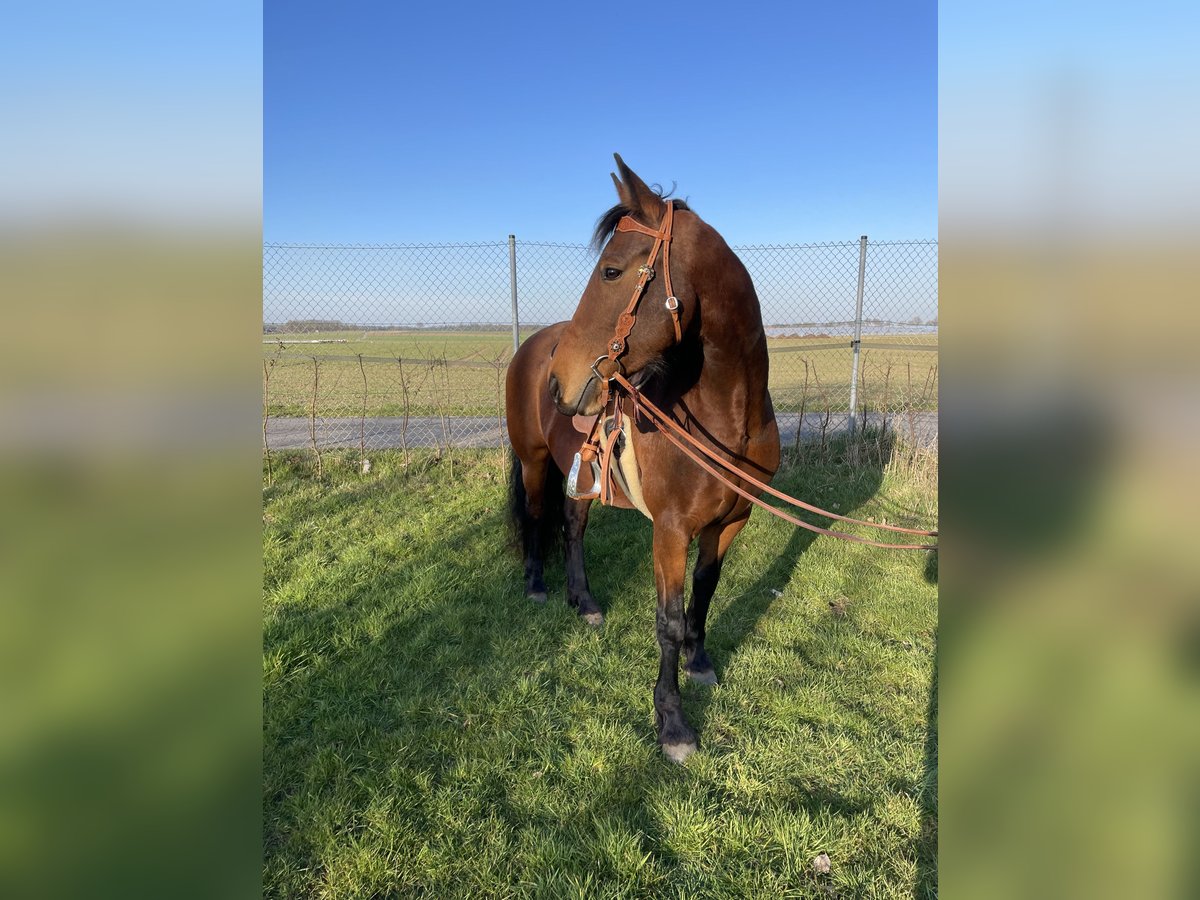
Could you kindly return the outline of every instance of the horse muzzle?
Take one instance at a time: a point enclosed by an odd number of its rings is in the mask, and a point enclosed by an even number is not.
[[[558,378],[552,373],[549,377],[548,386],[550,395],[559,413],[567,416],[582,415],[594,415],[600,411],[600,382],[595,376],[589,377],[577,394],[572,397],[566,392]]]

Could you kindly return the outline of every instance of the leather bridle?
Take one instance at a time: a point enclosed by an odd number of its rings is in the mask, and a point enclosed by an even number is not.
[[[606,353],[596,358],[591,371],[602,381],[601,407],[581,449],[575,456],[567,484],[567,495],[575,499],[598,499],[607,506],[612,500],[611,462],[622,423],[623,414],[619,397],[614,397],[613,385],[631,398],[635,417],[643,414],[667,440],[699,466],[732,490],[752,503],[792,524],[823,535],[887,549],[937,550],[937,544],[898,544],[874,541],[860,536],[813,525],[770,505],[734,482],[736,478],[791,505],[834,520],[900,533],[928,537],[938,537],[938,532],[865,521],[831,512],[791,497],[747,473],[711,449],[668,414],[649,401],[624,374],[620,359],[627,349],[629,336],[637,318],[637,311],[647,285],[655,276],[654,266],[661,250],[666,297],[665,306],[672,316],[676,342],[682,339],[680,304],[672,289],[670,271],[670,249],[674,219],[674,201],[667,200],[661,229],[652,229],[625,215],[617,224],[616,231],[634,231],[653,237],[654,243],[646,262],[638,268],[639,275],[630,301],[619,317]],[[582,462],[588,462],[593,470],[595,485],[591,494],[579,494],[575,488]],[[613,434],[601,450],[599,433],[610,403],[613,407]],[[607,364],[607,374],[599,369]]]
[[[628,304],[618,318],[614,333],[608,345],[606,354],[598,357],[592,365],[592,371],[603,384],[601,399],[602,411],[607,405],[611,383],[622,368],[618,358],[626,352],[628,338],[637,318],[637,311],[647,285],[655,276],[654,267],[661,249],[663,260],[663,271],[666,296],[665,307],[671,313],[676,343],[682,339],[681,318],[678,298],[673,293],[670,272],[670,249],[674,220],[674,200],[667,200],[661,229],[654,229],[641,224],[629,216],[622,217],[616,227],[617,231],[626,232],[633,231],[653,237],[654,242],[646,262],[638,268],[639,276]],[[612,364],[607,374],[601,372],[599,366],[607,362]]]

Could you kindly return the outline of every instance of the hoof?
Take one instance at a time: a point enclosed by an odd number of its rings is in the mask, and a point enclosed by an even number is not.
[[[703,671],[697,671],[687,670],[688,677],[694,682],[702,685],[711,686],[717,685],[718,683],[714,670],[711,669]]]
[[[588,613],[582,615],[583,620],[589,625],[594,627],[598,627],[602,625],[604,621],[603,613],[597,611]]]
[[[693,742],[670,744],[662,744],[662,749],[665,756],[672,761],[678,764],[682,764],[685,760],[697,750],[697,745]]]
[[[544,592],[539,592],[537,593],[531,593],[527,595],[528,599],[537,604],[545,604],[547,601],[547,594]]]

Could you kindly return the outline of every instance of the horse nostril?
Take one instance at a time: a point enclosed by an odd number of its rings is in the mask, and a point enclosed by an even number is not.
[[[550,375],[549,380],[549,388],[552,399],[557,403],[561,398],[561,389],[558,380],[554,375]]]

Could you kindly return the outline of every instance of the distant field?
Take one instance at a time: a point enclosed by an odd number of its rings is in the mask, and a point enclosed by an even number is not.
[[[512,331],[443,331],[423,329],[407,331],[347,331],[262,336],[270,416],[308,415],[312,409],[315,363],[317,414],[328,416],[360,415],[365,406],[367,416],[496,414],[503,405],[503,370],[512,354]],[[777,411],[845,412],[848,408],[852,355],[847,337],[835,336],[769,338],[771,365],[770,387]],[[937,409],[937,335],[874,335],[863,340],[860,362],[860,409]],[[522,341],[535,330],[522,330]]]

